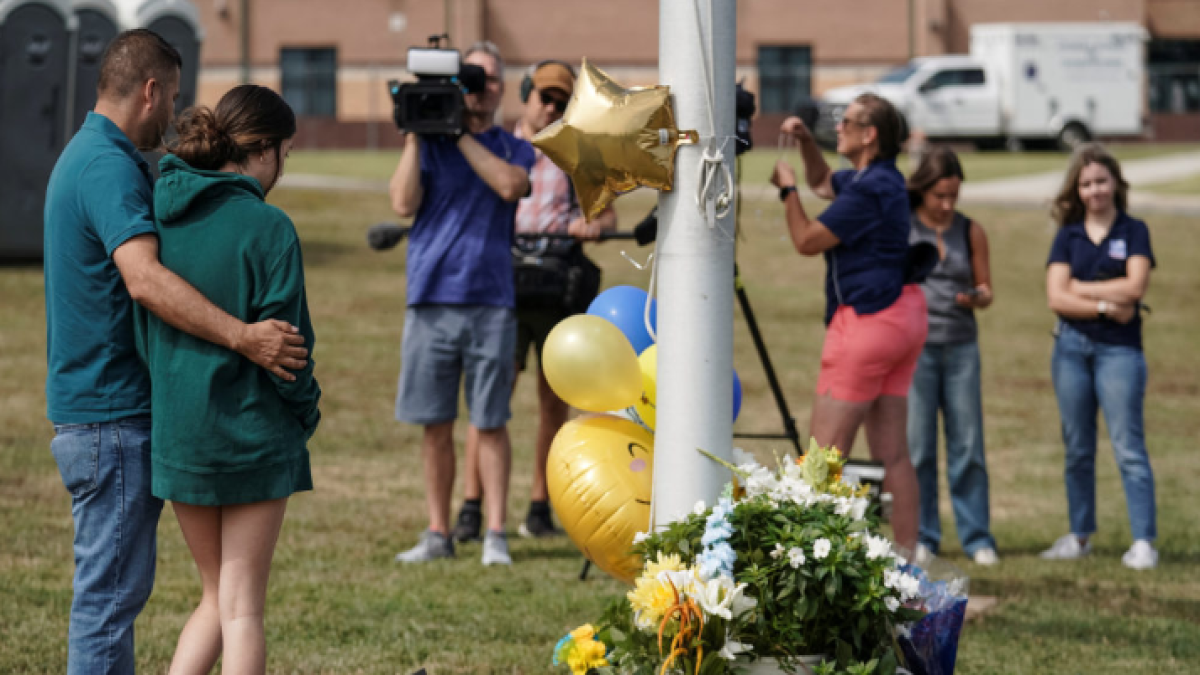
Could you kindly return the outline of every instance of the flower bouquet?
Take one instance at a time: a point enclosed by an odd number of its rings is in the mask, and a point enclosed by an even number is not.
[[[782,459],[773,470],[759,464],[750,456],[735,450],[736,466],[708,455],[733,471],[733,479],[715,505],[697,504],[692,514],[658,532],[636,538],[633,551],[641,555],[645,565],[634,589],[608,609],[595,629],[585,625],[558,643],[555,662],[569,666],[575,675],[662,675],[669,673],[708,675],[742,672],[757,660],[774,659],[780,671],[859,675],[895,673],[898,665],[896,626],[920,619],[922,612],[904,606],[919,594],[919,580],[901,569],[905,561],[893,552],[890,541],[878,535],[879,515],[863,489],[840,480],[844,460],[836,449],[812,445],[799,460]],[[821,662],[809,670],[812,659]]]

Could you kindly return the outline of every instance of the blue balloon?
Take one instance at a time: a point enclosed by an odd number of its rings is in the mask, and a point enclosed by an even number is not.
[[[740,414],[740,410],[742,405],[742,401],[743,395],[741,381],[735,369],[733,375],[733,393],[732,397],[733,405],[733,420],[736,422]]]
[[[615,286],[599,294],[589,307],[587,313],[608,320],[622,331],[638,354],[654,343],[645,325],[645,305],[648,295],[643,289],[630,286]],[[656,312],[656,301],[651,301],[650,323],[657,331]]]

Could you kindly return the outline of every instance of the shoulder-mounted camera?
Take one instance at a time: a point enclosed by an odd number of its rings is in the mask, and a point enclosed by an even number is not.
[[[426,48],[410,48],[407,57],[407,70],[418,78],[416,82],[404,83],[394,80],[387,82],[394,105],[394,119],[397,127],[404,131],[425,135],[460,135],[464,127],[465,105],[464,94],[481,92],[486,84],[486,72],[479,65],[463,64],[461,54],[456,50],[439,48],[441,41],[446,35],[429,37],[430,46]]]

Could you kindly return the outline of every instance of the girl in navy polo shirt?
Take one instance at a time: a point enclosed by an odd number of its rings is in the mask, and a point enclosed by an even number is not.
[[[886,467],[884,489],[893,495],[892,529],[898,544],[913,551],[917,543],[918,485],[906,442],[907,395],[927,334],[927,307],[919,285],[905,283],[909,230],[909,205],[905,182],[894,163],[907,133],[902,117],[888,100],[866,93],[849,104],[837,126],[838,150],[855,168],[832,172],[804,123],[797,116],[786,119],[781,130],[799,140],[808,185],[817,196],[834,201],[817,219],[809,219],[797,194],[795,172],[789,164],[779,160],[771,178],[785,205],[788,228],[797,252],[808,257],[823,254],[826,260],[827,330],[809,431],[819,444],[834,446],[848,455],[860,426],[865,426],[871,456]]]
[[[1040,555],[1047,559],[1076,559],[1091,553],[1090,537],[1095,531],[1095,463],[1098,409],[1103,412],[1123,483],[1134,543],[1121,559],[1125,566],[1136,569],[1150,569],[1157,565],[1154,480],[1144,440],[1143,411],[1147,372],[1141,341],[1140,301],[1148,288],[1150,270],[1155,266],[1147,225],[1126,214],[1128,186],[1115,159],[1098,144],[1086,144],[1075,153],[1052,212],[1060,227],[1048,257],[1047,301],[1059,318],[1051,372],[1060,410],[1066,455],[1066,484],[1071,531]]]

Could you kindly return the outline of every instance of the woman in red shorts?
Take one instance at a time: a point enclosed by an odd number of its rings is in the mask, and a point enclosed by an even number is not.
[[[893,495],[892,530],[898,545],[915,550],[918,518],[918,488],[906,441],[907,395],[927,333],[926,303],[918,285],[905,283],[909,222],[908,201],[904,179],[894,164],[907,131],[901,116],[889,102],[872,94],[863,94],[848,106],[837,126],[837,150],[854,168],[835,172],[830,169],[808,129],[797,116],[786,119],[781,130],[797,138],[804,163],[806,183],[818,197],[834,201],[816,220],[807,216],[797,193],[795,170],[780,159],[771,178],[785,205],[789,232],[800,255],[824,255],[826,262],[827,329],[809,433],[822,445],[834,445],[848,455],[860,426],[865,426],[871,456],[886,466],[884,489]]]

